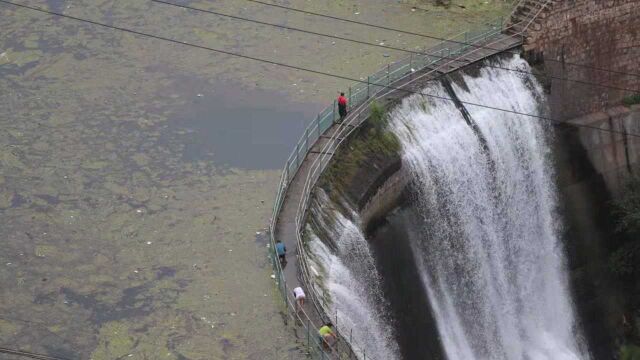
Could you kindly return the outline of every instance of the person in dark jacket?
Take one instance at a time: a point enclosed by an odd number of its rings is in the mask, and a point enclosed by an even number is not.
[[[344,92],[340,92],[340,95],[337,100],[338,104],[338,108],[340,117],[338,123],[342,122],[344,118],[347,114],[347,98],[343,95],[345,95]]]

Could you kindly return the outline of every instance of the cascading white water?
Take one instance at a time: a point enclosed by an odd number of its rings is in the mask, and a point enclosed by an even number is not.
[[[309,260],[310,265],[321,274],[322,286],[329,291],[330,299],[328,306],[331,319],[344,336],[352,337],[359,350],[366,349],[369,359],[381,360],[386,359],[392,360],[398,358],[398,348],[393,336],[393,328],[387,318],[387,306],[379,286],[379,277],[371,251],[358,222],[358,214],[350,209],[347,204],[341,204],[342,211],[348,212],[347,217],[332,202],[322,190],[318,189],[311,209],[314,218],[322,228],[328,231],[328,236],[337,247],[334,252],[318,238],[309,225],[307,229],[308,243],[311,256]]]
[[[476,134],[452,102],[415,95],[408,98],[391,113],[391,126],[403,144],[403,164],[408,168],[418,195],[415,201],[423,218],[421,228],[413,230],[411,242],[434,315],[445,353],[449,360],[498,359],[521,360],[567,360],[590,359],[576,322],[569,292],[562,248],[558,238],[560,223],[547,138],[551,128],[538,119],[465,105],[481,134]],[[543,105],[542,90],[535,80],[517,73],[484,68],[477,77],[463,76],[464,85],[453,85],[455,92],[462,101],[484,104],[531,114],[539,114]],[[502,67],[528,69],[528,65],[517,56],[501,62]],[[424,92],[449,97],[443,87],[431,86]],[[481,137],[486,140],[486,151],[483,145]]]

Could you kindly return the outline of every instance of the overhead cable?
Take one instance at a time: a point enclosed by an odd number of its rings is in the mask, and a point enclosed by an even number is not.
[[[467,64],[472,63],[467,60],[458,58],[405,49],[378,43],[379,44],[345,37],[322,33],[294,27],[271,23],[239,16],[222,13],[215,11],[170,2],[163,0],[149,0],[152,2],[189,10],[206,13],[229,18],[287,30],[300,32],[313,35],[370,46],[409,53],[422,56],[427,56],[444,60],[450,60]],[[564,81],[577,83],[590,86],[599,87],[635,93],[640,93],[640,90],[631,89],[613,86],[601,83],[595,83],[587,81],[575,79],[554,76],[545,74],[544,77]],[[488,64],[484,64],[485,67],[531,75],[538,75],[531,72],[519,69],[509,68]],[[505,53],[510,51],[501,51]]]
[[[95,21],[81,18],[23,4],[19,4],[5,0],[0,0],[0,3],[51,15],[91,24],[102,27],[134,34],[144,37],[160,40],[228,55],[286,68],[339,79],[400,91],[412,94],[416,94],[431,98],[448,101],[454,101],[453,99],[446,97],[382,84],[372,83],[362,80],[349,77],[301,67],[284,63],[252,56],[185,42],[157,35],[142,32],[135,30],[102,23]],[[590,125],[580,124],[573,124],[549,117],[521,112],[513,110],[500,108],[488,105],[475,103],[466,101],[460,101],[460,103],[471,106],[509,113],[544,120],[553,123],[619,134],[640,138],[640,134],[631,133],[610,129],[605,129]]]
[[[445,41],[452,43],[471,46],[476,48],[497,51],[501,51],[498,49],[481,45],[469,44],[465,42],[451,39],[447,39],[428,34],[413,32],[396,28],[388,27],[350,19],[314,12],[295,8],[283,5],[257,0],[244,0],[266,6],[279,8],[287,10],[330,19],[376,28],[411,35],[438,40]],[[545,59],[545,61],[561,63],[565,65],[588,68],[594,70],[631,76],[640,77],[640,74],[626,72],[596,67],[588,65],[562,61],[563,60]]]

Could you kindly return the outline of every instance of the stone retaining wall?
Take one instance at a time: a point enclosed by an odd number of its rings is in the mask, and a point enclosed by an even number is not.
[[[614,87],[640,90],[640,76],[635,76],[598,70],[596,68],[613,70],[617,72],[638,74],[640,58],[640,0],[561,0],[553,3],[552,8],[543,15],[539,24],[533,24],[528,32],[525,48],[531,59],[544,61],[544,70],[549,75],[609,85]],[[552,114],[561,119],[568,119],[603,110],[618,105],[628,92],[553,79],[547,84],[550,89]],[[586,66],[576,66],[570,64],[580,64]]]

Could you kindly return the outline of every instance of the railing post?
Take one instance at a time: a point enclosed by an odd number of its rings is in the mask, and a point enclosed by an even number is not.
[[[299,155],[300,151],[300,142],[298,142],[296,146],[296,167],[299,167],[301,162],[300,160],[301,160]]]
[[[284,276],[281,275],[283,285],[284,292],[283,296],[285,304],[285,308],[286,308],[288,304],[287,301],[287,289],[286,282],[284,280]]]
[[[370,96],[370,76],[367,76],[367,100]]]
[[[319,138],[321,134],[320,125],[320,115],[318,112],[318,115],[316,117],[316,126],[318,134],[318,138]]]
[[[413,53],[410,53],[409,64],[409,68],[410,78],[414,77],[413,76]]]
[[[387,86],[391,85],[390,84],[390,64],[388,64],[387,67]]]
[[[309,128],[308,126],[305,130],[305,155],[309,150],[310,146],[309,145]]]
[[[352,106],[352,89],[353,88],[349,87],[348,92],[348,100],[347,109],[350,110]]]
[[[332,111],[332,123],[335,122],[336,118],[335,116],[336,104],[336,100],[334,100]]]
[[[309,319],[307,319],[307,351],[310,352],[310,326]]]

